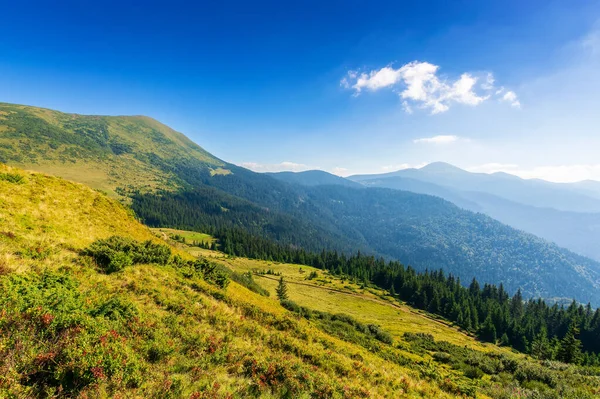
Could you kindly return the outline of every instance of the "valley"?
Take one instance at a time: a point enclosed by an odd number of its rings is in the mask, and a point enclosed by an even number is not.
[[[4,291],[0,327],[3,331],[0,391],[11,397],[97,396],[226,398],[235,397],[478,397],[503,398],[518,389],[526,399],[541,392],[548,397],[591,398],[598,394],[598,359],[593,342],[600,325],[599,312],[573,302],[568,308],[548,305],[530,297],[569,302],[571,295],[596,301],[599,266],[593,261],[432,196],[360,185],[319,173],[302,177],[261,175],[219,160],[178,134],[147,118],[76,116],[29,107],[3,105],[2,161],[31,171],[3,165],[0,175],[0,283]],[[583,341],[570,348],[567,341],[572,328],[580,328]],[[552,340],[543,337],[540,323],[547,324]],[[277,298],[281,284],[285,285],[286,298]],[[464,282],[477,276],[482,288],[474,280],[466,290]],[[127,152],[110,143],[127,142]],[[20,353],[21,342],[30,349]]]

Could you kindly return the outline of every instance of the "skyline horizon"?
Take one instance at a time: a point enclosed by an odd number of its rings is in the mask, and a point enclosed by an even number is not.
[[[406,3],[383,0],[373,7],[359,3],[309,1],[294,5],[269,1],[201,4],[175,0],[167,5],[147,1],[142,8],[136,2],[107,0],[101,6],[69,2],[58,4],[13,2],[4,6],[0,34],[11,39],[0,42],[0,98],[10,103],[27,104],[81,114],[148,115],[185,134],[215,155],[257,171],[320,169],[339,175],[384,172],[435,161],[447,162],[468,170],[487,173],[501,171],[524,178],[536,178],[557,182],[600,180],[600,162],[594,149],[600,147],[600,95],[600,3],[566,3],[558,1],[460,2],[452,5],[439,0],[421,3]]]
[[[596,179],[592,178],[587,178],[575,180],[553,180],[535,175],[535,171],[526,172],[525,175],[518,174],[510,170],[519,166],[515,164],[506,165],[492,162],[487,164],[470,166],[460,166],[454,163],[442,160],[426,161],[416,164],[403,163],[392,165],[383,166],[379,171],[372,170],[367,172],[359,171],[351,174],[347,169],[339,170],[329,170],[316,166],[307,165],[290,161],[282,161],[281,163],[269,165],[263,165],[251,162],[244,162],[238,163],[225,159],[209,150],[201,143],[195,142],[197,141],[185,132],[177,132],[183,134],[195,143],[218,158],[230,163],[243,167],[257,173],[268,173],[289,172],[298,173],[310,171],[322,171],[337,176],[345,178],[358,175],[378,175],[392,173],[409,169],[421,169],[432,164],[440,163],[449,165],[470,173],[478,173],[490,175],[500,173],[504,173],[525,180],[539,180],[552,183],[578,183],[588,181],[596,182],[600,183],[600,177]],[[142,114],[131,115],[121,114],[83,114],[75,112],[67,112],[63,110],[54,110],[70,114],[86,116],[137,117],[143,117],[150,118],[172,129],[172,127],[164,123],[160,120],[150,115]],[[54,109],[33,104],[14,104],[21,106],[38,108],[52,110]],[[560,168],[563,166],[543,166],[541,168]],[[9,103],[4,101],[0,101],[0,103]],[[600,168],[600,164],[596,166]]]

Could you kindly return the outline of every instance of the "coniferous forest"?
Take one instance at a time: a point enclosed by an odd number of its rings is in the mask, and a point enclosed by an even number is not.
[[[396,261],[387,261],[383,258],[357,253],[350,256],[333,251],[312,252],[278,244],[250,234],[240,229],[221,229],[214,234],[220,243],[220,249],[229,255],[291,263],[304,264],[328,271],[336,275],[349,277],[360,283],[371,284],[389,291],[391,295],[415,307],[446,318],[468,331],[476,334],[481,340],[507,345],[540,359],[559,360],[570,363],[592,365],[600,365],[600,309],[593,309],[589,303],[585,306],[574,301],[569,305],[550,304],[541,299],[524,299],[520,291],[511,296],[502,285],[481,284],[474,278],[466,288],[460,279],[442,270],[419,272]]]

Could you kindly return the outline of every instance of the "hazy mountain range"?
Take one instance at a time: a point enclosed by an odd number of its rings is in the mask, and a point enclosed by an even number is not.
[[[348,180],[321,172],[258,174],[223,161],[207,152],[181,134],[148,117],[118,117],[73,115],[45,109],[0,103],[0,162],[65,177],[100,189],[129,203],[140,219],[153,226],[189,228],[201,231],[240,229],[281,243],[310,250],[333,249],[347,253],[364,252],[397,259],[420,270],[441,268],[460,277],[465,284],[476,276],[481,282],[502,283],[511,293],[521,288],[525,295],[552,298],[575,298],[600,305],[600,264],[535,236],[512,228],[478,212],[490,212],[495,207],[501,210],[526,207],[592,220],[584,212],[600,212],[600,200],[595,197],[593,184],[566,186],[537,181],[526,181],[507,175],[484,175],[472,174],[445,164],[434,164],[420,170],[407,170],[379,176],[355,176]],[[584,248],[589,241],[575,239]],[[573,219],[574,229],[580,225]]]

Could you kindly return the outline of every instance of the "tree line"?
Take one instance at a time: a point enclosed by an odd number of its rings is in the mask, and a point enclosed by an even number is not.
[[[279,244],[248,233],[241,229],[225,229],[215,232],[221,250],[230,255],[289,263],[304,264],[328,271],[335,275],[348,277],[359,283],[372,284],[387,291],[394,297],[408,303],[412,306],[446,318],[466,330],[475,334],[482,340],[509,346],[532,355],[540,359],[559,360],[569,363],[592,365],[600,365],[600,309],[593,309],[589,303],[585,306],[574,301],[568,306],[549,303],[541,299],[524,299],[519,289],[512,297],[502,285],[481,284],[474,278],[467,287],[456,277],[441,270],[420,272],[397,261],[387,261],[383,258],[357,253],[351,256],[333,251],[310,252],[303,249]]]

